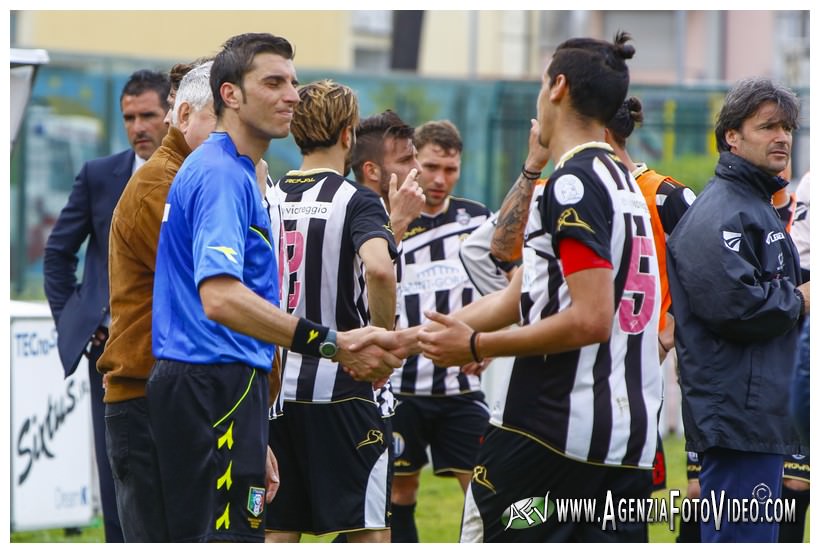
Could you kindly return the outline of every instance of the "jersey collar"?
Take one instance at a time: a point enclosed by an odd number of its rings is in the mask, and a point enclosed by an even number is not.
[[[329,168],[314,168],[316,169],[304,170],[291,170],[287,172],[287,175],[300,176],[306,176],[330,172],[341,176],[341,173],[333,169]]]
[[[648,166],[644,163],[636,163],[636,168],[632,173],[633,178],[637,179],[640,176],[645,173],[649,170]]]
[[[610,145],[604,142],[596,141],[589,142],[578,145],[568,151],[561,157],[556,165],[556,169],[559,169],[572,157],[583,150],[594,148],[603,149],[611,153],[615,153]]]
[[[426,213],[423,211],[419,214],[422,216],[433,219],[447,212],[449,208],[451,196],[447,196],[443,205],[441,209],[434,214]]]

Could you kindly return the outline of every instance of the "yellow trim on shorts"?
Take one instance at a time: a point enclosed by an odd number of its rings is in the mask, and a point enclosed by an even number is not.
[[[229,411],[220,419],[212,425],[212,428],[216,428],[230,416],[239,406],[248,394],[250,390],[256,374],[256,369],[251,368],[252,371],[250,379],[246,388],[242,395],[239,399]]]

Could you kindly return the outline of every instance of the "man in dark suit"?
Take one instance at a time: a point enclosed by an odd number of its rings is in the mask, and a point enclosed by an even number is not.
[[[123,538],[117,510],[112,475],[106,452],[102,377],[95,368],[107,337],[109,321],[108,241],[112,213],[125,186],[134,171],[146,161],[160,145],[168,129],[164,119],[169,107],[167,99],[171,80],[164,74],[147,70],[140,70],[131,75],[123,89],[120,100],[125,128],[132,148],[116,154],[85,163],[77,176],[67,204],[63,209],[46,244],[44,260],[44,287],[58,333],[58,351],[67,377],[74,372],[84,355],[89,359],[89,366],[95,446],[106,537],[106,542],[122,542]],[[88,237],[82,283],[77,280],[78,250]]]

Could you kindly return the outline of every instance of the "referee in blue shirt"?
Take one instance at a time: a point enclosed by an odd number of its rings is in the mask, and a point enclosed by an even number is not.
[[[266,375],[271,369],[275,343],[306,354],[328,357],[345,364],[360,380],[380,380],[401,364],[399,358],[373,345],[351,355],[348,348],[374,328],[336,334],[325,327],[289,315],[278,309],[277,241],[273,237],[280,221],[271,221],[256,183],[255,167],[273,139],[288,136],[294,106],[299,102],[292,47],[286,39],[263,33],[249,33],[230,38],[214,60],[211,75],[217,130],[184,161],[168,193],[158,247],[153,304],[153,354],[157,360],[147,385],[148,414],[157,449],[166,517],[171,541],[264,541],[264,504],[272,499],[278,486],[274,457],[267,447],[268,389]]]

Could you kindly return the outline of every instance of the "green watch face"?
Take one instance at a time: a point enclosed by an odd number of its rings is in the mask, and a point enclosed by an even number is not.
[[[331,342],[322,342],[319,346],[319,351],[322,356],[326,358],[330,358],[334,356],[337,351],[337,347],[335,343]]]

